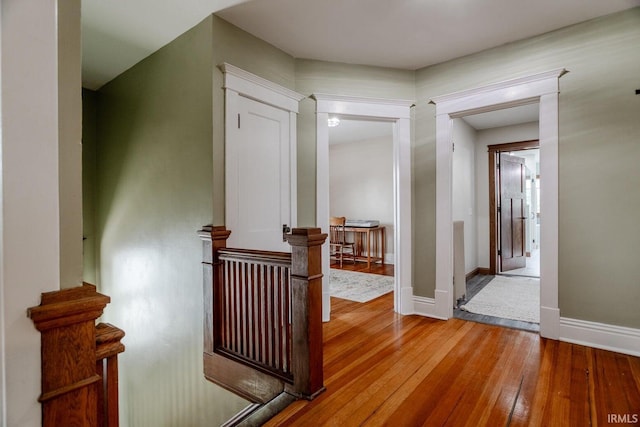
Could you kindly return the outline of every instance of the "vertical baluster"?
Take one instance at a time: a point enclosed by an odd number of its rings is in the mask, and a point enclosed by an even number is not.
[[[221,333],[220,332],[221,341],[219,344],[224,348],[228,348],[229,334],[228,319],[229,295],[227,291],[227,285],[229,281],[229,261],[224,259],[223,264],[223,280],[221,285],[220,283],[221,292],[217,295],[222,299],[223,303],[219,307],[221,314],[220,318],[223,322],[219,326]]]
[[[283,273],[284,267],[278,266],[278,295],[279,293],[278,302],[278,310],[279,316],[278,331],[278,336],[279,346],[278,344],[279,356],[277,366],[279,370],[284,371],[284,350],[285,346],[283,334],[284,329],[286,320],[285,321],[283,302],[284,298],[283,279]]]
[[[238,352],[244,355],[246,350],[246,339],[245,335],[246,325],[246,296],[245,292],[246,288],[246,268],[247,264],[244,262],[240,263],[239,280],[239,310],[237,318],[238,323],[239,341],[239,347]]]
[[[230,319],[231,339],[231,343],[230,350],[237,351],[238,336],[237,335],[237,326],[236,322],[237,318],[237,296],[238,267],[238,263],[234,261],[233,266],[230,287],[231,299],[232,304],[230,308],[231,310]]]
[[[252,264],[247,263],[245,266],[244,278],[245,278],[244,296],[243,300],[244,304],[244,308],[243,312],[244,316],[244,349],[243,354],[249,358],[250,356],[251,341],[250,336],[250,316],[251,312],[250,307],[251,296],[250,291],[251,291],[250,272]]]
[[[255,349],[256,344],[255,333],[256,324],[255,313],[255,304],[256,296],[255,292],[256,282],[255,271],[256,265],[251,263],[250,273],[249,277],[250,289],[249,319],[250,321],[249,328],[249,332],[250,336],[249,343],[250,346],[248,355],[251,359],[256,360]]]
[[[268,266],[268,291],[269,301],[267,311],[269,318],[268,324],[269,342],[268,365],[272,365],[274,361],[275,343],[275,339],[273,331],[274,329],[274,311],[273,309],[274,303],[273,274],[273,266]]]
[[[285,315],[284,317],[285,323],[283,328],[284,358],[284,364],[283,368],[284,372],[290,372],[291,354],[290,348],[291,333],[290,335],[291,315],[291,306],[289,282],[289,268],[285,268],[283,272],[283,284],[284,294],[283,303],[285,311]]]
[[[258,332],[257,341],[258,341],[256,358],[259,362],[264,363],[263,342],[264,335],[263,332],[264,325],[263,308],[264,304],[263,291],[264,286],[263,277],[263,266],[258,266],[257,271],[257,280],[256,284],[257,290],[257,334]]]

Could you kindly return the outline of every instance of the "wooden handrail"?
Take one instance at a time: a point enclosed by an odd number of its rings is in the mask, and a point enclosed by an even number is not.
[[[98,395],[98,427],[118,427],[119,423],[118,370],[118,363],[117,356],[126,349],[120,340],[125,336],[124,331],[108,323],[99,323],[96,327],[96,372],[102,379],[102,387],[99,388]]]

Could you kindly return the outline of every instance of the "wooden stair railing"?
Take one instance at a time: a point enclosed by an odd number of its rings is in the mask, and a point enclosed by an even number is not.
[[[104,308],[110,301],[109,297],[96,292],[95,286],[86,283],[82,286],[53,292],[43,293],[40,306],[28,308],[28,314],[41,334],[41,354],[42,392],[39,400],[42,404],[42,427],[75,426],[99,427],[103,426],[118,427],[117,382],[117,354],[125,350],[120,341],[125,333],[109,324],[96,327],[95,322],[102,314]],[[97,364],[107,357],[106,379],[102,374],[104,370],[96,370]],[[103,412],[106,404],[109,409],[109,413]],[[101,393],[107,389],[107,398]]]
[[[121,340],[125,335],[124,331],[108,323],[99,323],[96,327],[96,372],[102,379],[102,385],[98,391],[98,427],[118,427],[119,423],[118,384],[118,354],[126,350]]]
[[[231,232],[223,227],[206,226],[199,233],[204,245],[203,257],[204,283],[204,374],[207,379],[255,403],[266,404],[284,392],[295,398],[312,399],[324,390],[322,358],[322,292],[321,247],[327,237],[317,228],[296,228],[286,238],[293,251],[288,253],[226,248],[226,242]]]

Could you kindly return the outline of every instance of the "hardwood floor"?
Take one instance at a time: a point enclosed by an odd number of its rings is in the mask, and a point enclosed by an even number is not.
[[[327,390],[313,401],[297,401],[268,422],[266,426],[375,426],[382,425],[405,426],[569,426],[608,425],[608,414],[640,414],[640,358],[544,339],[533,333],[456,319],[442,321],[416,316],[402,316],[393,312],[393,296],[389,294],[365,304],[332,298],[332,320],[324,325],[324,383]]]
[[[342,267],[340,267],[339,263],[331,260],[330,268],[361,272],[374,274],[378,274],[388,276],[394,276],[394,265],[390,264],[380,264],[378,263],[372,264],[370,270],[367,266],[366,262],[356,262],[354,263],[350,261],[344,262]]]

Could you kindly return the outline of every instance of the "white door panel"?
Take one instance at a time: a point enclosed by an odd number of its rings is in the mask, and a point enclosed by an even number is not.
[[[226,216],[227,227],[232,231],[228,245],[233,247],[279,251],[290,251],[290,246],[282,241],[282,224],[291,225],[290,158],[290,116],[289,112],[250,99],[239,95],[235,104],[237,108],[237,125],[232,129],[227,129],[226,161],[226,197],[227,201]]]

